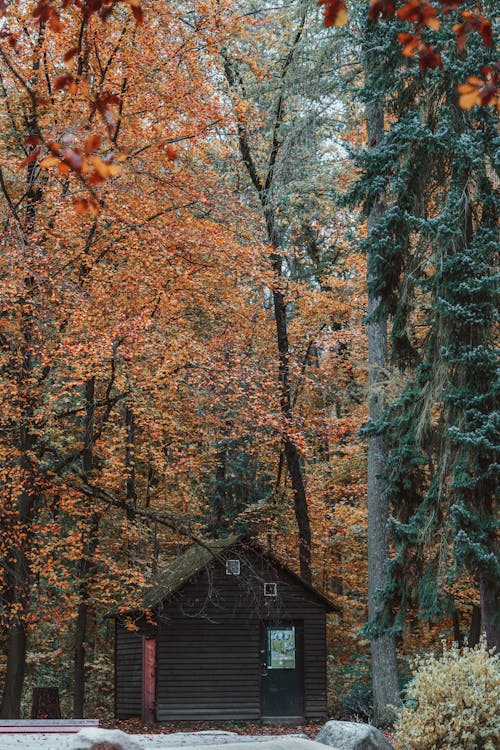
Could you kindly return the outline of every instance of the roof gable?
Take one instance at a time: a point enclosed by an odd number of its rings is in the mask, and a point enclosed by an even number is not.
[[[244,546],[250,550],[263,556],[278,570],[283,571],[322,603],[329,612],[338,612],[339,608],[327,597],[270,553],[266,551],[257,543],[239,535],[233,535],[226,538],[208,542],[204,545],[198,544],[192,546],[174,560],[158,574],[152,588],[148,589],[144,597],[144,608],[153,608],[177,592],[195,576],[203,570],[215,559],[224,561],[229,558],[227,554],[233,547]]]

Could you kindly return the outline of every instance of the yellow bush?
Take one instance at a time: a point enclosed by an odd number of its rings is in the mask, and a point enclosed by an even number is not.
[[[460,650],[455,643],[451,648],[445,647],[441,657],[426,656],[416,660],[416,672],[408,690],[406,704],[399,714],[396,730],[395,744],[398,750],[497,750],[500,742],[500,662],[498,654],[488,653],[484,642],[473,648]]]

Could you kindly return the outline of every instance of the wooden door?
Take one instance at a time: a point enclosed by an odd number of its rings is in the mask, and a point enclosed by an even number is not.
[[[262,675],[262,716],[267,717],[303,717],[303,636],[301,624],[265,625],[264,632]]]
[[[156,721],[156,639],[143,636],[143,643],[142,696],[142,721],[148,723]]]

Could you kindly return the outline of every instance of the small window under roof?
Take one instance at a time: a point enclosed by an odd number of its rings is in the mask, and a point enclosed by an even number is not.
[[[240,559],[227,559],[226,562],[226,575],[240,575]]]

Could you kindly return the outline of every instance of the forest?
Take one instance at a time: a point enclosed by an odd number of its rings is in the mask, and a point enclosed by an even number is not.
[[[0,0],[0,718],[29,716],[33,686],[58,685],[64,716],[113,717],[113,614],[137,610],[161,569],[190,546],[238,534],[248,535],[333,601],[338,610],[328,624],[329,714],[389,724],[412,673],[415,657],[440,651],[442,643],[500,648],[500,568],[498,542],[498,224],[500,75],[497,4],[490,0],[200,0]]]

